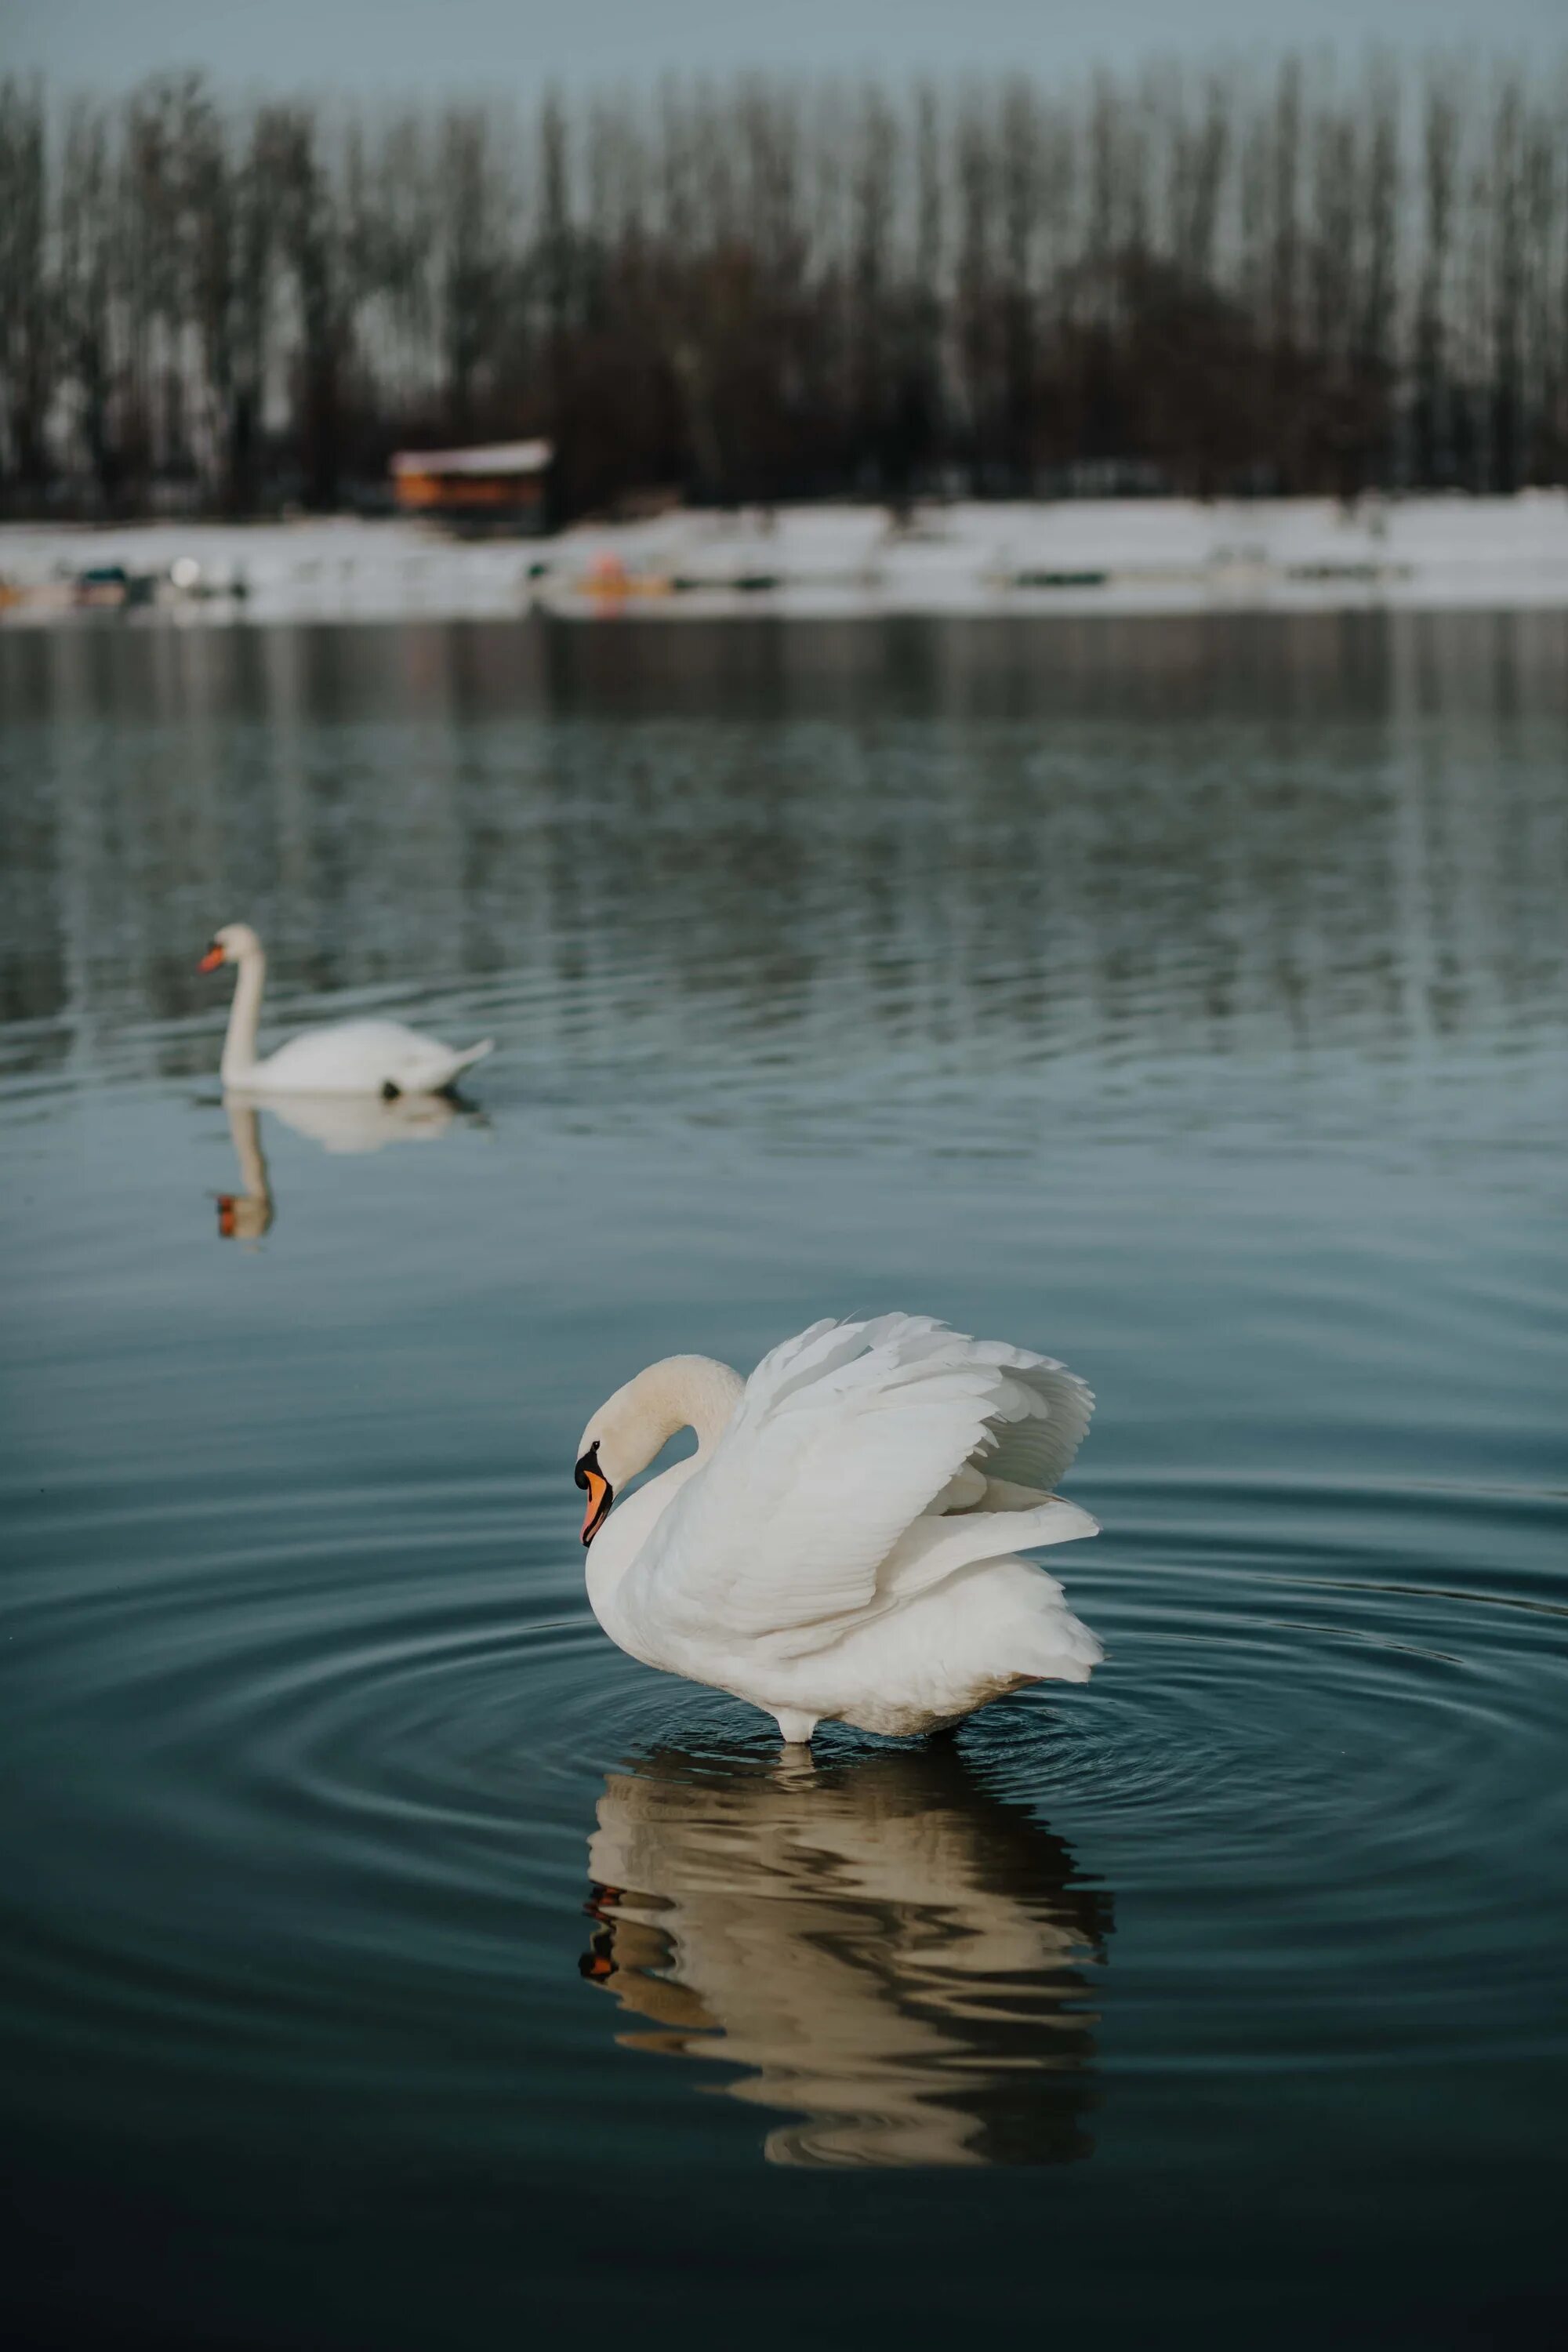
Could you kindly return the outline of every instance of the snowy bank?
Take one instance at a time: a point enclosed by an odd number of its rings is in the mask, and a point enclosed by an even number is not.
[[[823,506],[718,513],[683,511],[628,524],[580,525],[552,539],[458,541],[414,521],[325,519],[258,525],[162,522],[108,527],[0,525],[0,625],[42,625],[107,609],[132,625],[515,616],[534,608],[569,619],[626,615],[651,620],[742,613],[842,618],[879,614],[1110,613],[1568,605],[1568,492],[1550,489],[1507,499],[1417,498],[1341,506],[1330,501],[1084,500],[1046,504],[956,504],[921,509],[902,523],[879,507]]]

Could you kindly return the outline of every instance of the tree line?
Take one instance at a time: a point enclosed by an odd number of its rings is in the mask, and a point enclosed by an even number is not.
[[[321,509],[382,497],[394,448],[545,434],[557,445],[551,495],[561,518],[662,492],[713,503],[848,495],[888,499],[1154,490],[1351,496],[1372,487],[1502,490],[1568,478],[1568,79],[1440,58],[1356,71],[1289,57],[1271,68],[1150,67],[1059,88],[1033,79],[827,85],[766,76],[499,103],[229,100],[195,75],[154,79],[117,99],[56,98],[36,82],[0,80],[0,497],[10,512]]]

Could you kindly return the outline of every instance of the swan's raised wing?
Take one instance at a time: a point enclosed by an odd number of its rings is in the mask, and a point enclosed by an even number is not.
[[[967,1462],[990,1465],[1017,1424],[1048,1418],[1054,1406],[1026,1375],[1054,1365],[996,1343],[980,1343],[926,1318],[891,1315],[863,1323],[820,1323],[773,1350],[758,1367],[711,1457],[670,1504],[621,1590],[620,1606],[658,1643],[787,1637],[790,1648],[817,1630],[826,1639],[877,1601],[883,1567],[910,1525],[929,1510]],[[1018,1460],[1030,1467],[1039,1459],[1039,1448]]]
[[[996,1343],[975,1343],[1005,1372],[1009,1384],[1023,1390],[1029,1402],[1024,1412],[992,1423],[995,1442],[976,1463],[990,1479],[1049,1496],[1070,1466],[1089,1428],[1095,1402],[1088,1384],[1054,1360]]]

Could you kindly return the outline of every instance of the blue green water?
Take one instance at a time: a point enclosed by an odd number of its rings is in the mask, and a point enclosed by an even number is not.
[[[1014,2340],[1537,2344],[1567,2317],[1560,2247],[1568,2036],[1568,1559],[1565,1554],[1568,619],[1358,615],[1283,620],[10,634],[0,640],[0,1240],[6,1273],[0,1653],[0,2295],[23,2342],[412,2348],[572,2342]],[[588,1412],[645,1360],[694,1349],[742,1366],[816,1315],[906,1307],[1064,1357],[1100,1399],[1069,1489],[1105,1530],[1050,1560],[1110,1654],[1089,1687],[1025,1693],[930,1747],[825,1734],[805,1769],[739,1704],[645,1671],[607,1645],[584,1606],[573,1454]],[[268,941],[272,1032],[367,1009],[500,1045],[448,1118],[229,1117],[215,1078],[227,990],[193,969],[215,924],[244,918]]]

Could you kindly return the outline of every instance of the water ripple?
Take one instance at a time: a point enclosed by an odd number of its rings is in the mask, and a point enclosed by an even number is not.
[[[345,2016],[381,2020],[404,2066],[409,2017],[457,2001],[471,2027],[517,1993],[578,1912],[605,1792],[647,1778],[663,1790],[656,1910],[691,1910],[720,1805],[732,1889],[766,1884],[779,1810],[771,1731],[734,1701],[635,1669],[598,1635],[540,1497],[500,1487],[467,1498],[437,1481],[387,1506],[362,1493],[250,1507],[235,1528],[218,1509],[88,1511],[53,1536],[78,1554],[89,1529],[100,1565],[11,1587],[0,1633],[30,1678],[9,1724],[9,1769],[36,1814],[37,1882],[0,1906],[7,1969],[34,2031],[101,2052],[160,2046],[180,2064],[216,2032],[234,2063],[316,2066]],[[980,1848],[983,1814],[1051,1822],[1077,1856],[1064,1884],[1109,1880],[1124,1937],[1149,1906],[1189,1921],[1141,1971],[1112,1956],[1096,1994],[1128,2063],[1182,2069],[1198,2035],[1211,2066],[1352,2063],[1374,2039],[1384,2059],[1441,2050],[1452,2060],[1549,2047],[1561,1952],[1551,1911],[1528,1900],[1538,1855],[1568,1827],[1557,1753],[1568,1637],[1524,1592],[1410,1588],[1402,1554],[1414,1497],[1173,1482],[1166,1495],[1126,1498],[1142,1532],[1109,1541],[1075,1561],[1074,1595],[1107,1636],[1111,1657],[1089,1690],[1033,1693],[967,1726],[950,1765],[829,1730],[810,1786],[787,1792],[793,1847],[906,1754],[903,1811],[947,1809]],[[690,1938],[658,1969],[624,1959],[641,1912],[601,1896],[595,1916],[621,1939],[615,1990],[624,2001],[705,1967]],[[832,2099],[752,2049],[756,2095],[821,2116]],[[1028,1855],[987,1895],[986,1937],[1037,1893]],[[741,2058],[757,2039],[724,2033],[722,1967],[716,2030],[675,2039],[685,2055]],[[780,1902],[763,1903],[752,1966],[778,1965],[794,1932]],[[828,2133],[820,2161],[877,2160],[862,2120]],[[899,1900],[948,1917],[955,1900],[912,1868]],[[1487,1528],[1539,1497],[1468,1497],[1482,1550]],[[1360,1527],[1352,1555],[1321,1532],[1336,1517]],[[1233,1532],[1205,1567],[1205,1524]],[[810,2161],[809,2134],[771,2152]],[[921,1795],[921,1772],[960,1774]],[[883,2006],[920,2002],[894,1980]],[[557,1958],[549,1998],[567,1997]]]

